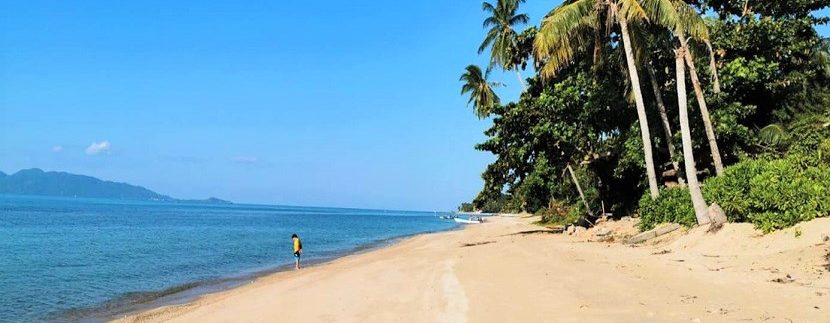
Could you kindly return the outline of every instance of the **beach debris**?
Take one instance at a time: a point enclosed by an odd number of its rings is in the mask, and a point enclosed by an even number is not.
[[[570,235],[574,233],[576,229],[576,226],[574,225],[569,225],[566,229],[565,231]]]
[[[483,242],[465,243],[460,246],[463,247],[468,247],[482,245],[493,243],[495,243],[495,241],[481,241]]]
[[[630,244],[635,244],[643,242],[666,234],[674,231],[680,228],[681,226],[675,223],[671,223],[663,226],[658,227],[654,229],[640,233],[628,239],[625,243]]]
[[[826,242],[830,241],[830,236],[829,236],[826,234],[822,234],[821,237],[822,242]]]
[[[826,262],[825,269],[828,271],[830,271],[830,249],[828,249],[826,255],[825,254],[825,259],[827,263]]]
[[[671,253],[672,251],[667,249],[663,249],[663,250],[657,252],[653,252],[652,255],[661,255]]]
[[[600,228],[596,231],[595,235],[601,237],[607,236],[611,234],[612,232],[610,229],[606,228]]]
[[[781,277],[771,280],[771,282],[781,283],[784,284],[793,282],[794,280],[789,273],[785,277]]]
[[[550,229],[552,230],[529,230],[512,233],[503,235],[504,236],[520,235],[525,236],[523,235],[544,234],[559,234],[563,232],[564,231],[564,227],[559,226],[561,227],[554,227]]]

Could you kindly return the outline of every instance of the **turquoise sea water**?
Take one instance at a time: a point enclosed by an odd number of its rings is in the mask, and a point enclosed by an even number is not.
[[[432,212],[419,212],[253,205],[208,205],[42,197],[0,196],[0,322],[98,320],[165,299],[175,300],[177,296],[225,288],[259,274],[284,268],[293,262],[290,235],[296,232],[303,240],[304,261],[322,261],[381,244],[399,237],[454,228],[455,223],[438,219]]]

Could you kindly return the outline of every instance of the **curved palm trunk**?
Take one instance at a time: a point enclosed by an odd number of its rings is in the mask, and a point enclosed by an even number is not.
[[[709,52],[709,56],[710,60],[709,64],[710,72],[712,76],[713,86],[713,92],[718,95],[721,91],[717,69],[717,66],[714,51],[711,42],[708,40],[704,40]]]
[[[684,161],[689,189],[698,225],[702,225],[710,222],[706,203],[700,189],[693,153],[692,142],[688,116],[686,85],[685,83],[684,48],[680,48],[676,50],[676,57],[675,61],[676,69],[677,92],[679,116],[681,128],[681,134],[683,145],[683,149]]]
[[[618,18],[621,29],[628,70],[634,95],[643,144],[645,164],[649,184],[650,194],[653,199],[659,197],[659,192],[652,154],[652,147],[651,140],[646,113],[643,101],[638,73],[636,69],[627,23],[624,19]]]
[[[700,111],[704,125],[705,131],[710,148],[712,160],[716,170],[716,175],[721,175],[723,172],[723,166],[720,154],[710,116],[696,70],[692,57],[688,49],[688,44],[685,37],[679,37],[686,64],[689,68],[689,72]]]
[[[645,63],[651,82],[652,88],[656,101],[664,132],[673,170],[674,170],[678,180],[678,183],[684,184],[684,179],[680,176],[679,167],[676,157],[676,148],[673,141],[673,135],[668,117],[666,108],[656,80],[656,74],[652,65],[651,62]]]

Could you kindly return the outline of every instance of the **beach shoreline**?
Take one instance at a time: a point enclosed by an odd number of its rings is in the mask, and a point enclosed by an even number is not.
[[[294,270],[294,263],[286,263],[271,267],[265,267],[207,280],[189,282],[162,290],[128,293],[124,296],[110,300],[97,306],[56,312],[51,317],[57,320],[76,320],[101,322],[117,320],[166,307],[187,304],[207,295],[224,292],[241,286],[256,280],[273,275]],[[324,265],[344,257],[361,255],[392,246],[403,241],[420,235],[447,232],[463,229],[463,225],[448,229],[410,234],[374,241],[341,251],[333,255],[302,260],[304,269]]]
[[[115,320],[119,322],[287,322],[436,322],[569,321],[624,322],[658,321],[669,322],[750,320],[819,322],[830,314],[830,274],[821,273],[822,257],[830,245],[819,242],[819,235],[830,227],[828,218],[805,225],[803,240],[793,240],[784,234],[755,237],[742,225],[729,225],[711,237],[694,230],[655,245],[643,245],[635,248],[615,243],[586,242],[585,236],[553,234],[523,217],[491,217],[486,223],[470,225],[461,230],[416,235],[385,247],[346,256],[301,270],[272,273],[231,289],[203,295],[190,302],[133,313]],[[734,240],[736,245],[713,249],[720,240]],[[790,277],[791,281],[775,280],[781,277]]]

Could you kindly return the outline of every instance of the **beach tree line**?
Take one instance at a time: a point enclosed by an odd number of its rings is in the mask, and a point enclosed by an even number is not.
[[[768,232],[830,213],[830,41],[819,36],[815,27],[829,22],[815,12],[830,6],[830,0],[767,1],[752,0],[566,0],[554,8],[535,26],[520,9],[525,0],[496,0],[483,3],[484,38],[477,52],[490,56],[486,66],[468,65],[459,80],[477,117],[492,120],[485,142],[476,145],[476,149],[492,153],[497,158],[483,171],[484,187],[472,202],[474,208],[490,212],[530,212],[543,215],[544,220],[561,223],[590,220],[605,211],[618,216],[639,213],[643,230],[662,222],[676,222],[689,225],[710,223],[710,204],[719,204],[731,221],[748,221]],[[519,77],[520,89],[510,89],[489,77],[493,69],[513,72]],[[516,102],[501,102],[499,91],[522,91]]]

